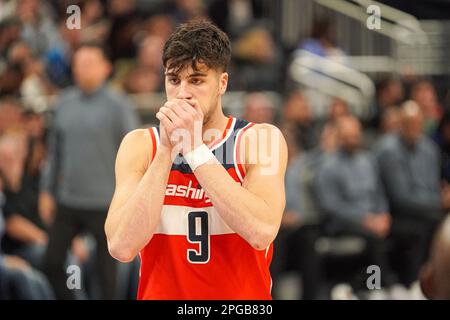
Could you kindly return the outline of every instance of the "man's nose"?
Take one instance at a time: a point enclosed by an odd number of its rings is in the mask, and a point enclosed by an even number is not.
[[[182,81],[180,84],[176,97],[179,99],[190,99],[192,98],[192,94],[190,90],[189,89],[188,83]]]

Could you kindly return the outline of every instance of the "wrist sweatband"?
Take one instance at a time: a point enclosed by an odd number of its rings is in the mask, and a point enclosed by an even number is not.
[[[192,171],[193,172],[196,168],[205,163],[211,159],[215,157],[211,150],[204,144],[200,145],[200,146],[184,155],[184,157],[189,165]]]

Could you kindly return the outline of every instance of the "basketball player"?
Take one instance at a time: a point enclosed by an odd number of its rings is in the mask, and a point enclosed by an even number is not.
[[[116,188],[105,225],[110,254],[122,262],[130,261],[139,253],[141,261],[138,299],[271,299],[271,280],[269,269],[272,253],[272,243],[278,231],[285,204],[284,177],[287,159],[287,148],[283,136],[276,127],[266,124],[256,124],[223,115],[221,97],[226,91],[228,78],[227,69],[231,53],[228,36],[209,21],[197,20],[179,26],[164,46],[163,60],[166,71],[165,82],[167,101],[157,114],[161,125],[149,129],[132,131],[124,139],[118,152],[116,163]]]

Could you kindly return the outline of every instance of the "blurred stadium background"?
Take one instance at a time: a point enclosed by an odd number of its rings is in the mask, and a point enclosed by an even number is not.
[[[42,266],[25,253],[24,248],[29,248],[37,260],[43,255],[48,238],[39,203],[39,179],[47,158],[47,133],[50,129],[59,94],[74,84],[71,72],[71,56],[81,42],[92,41],[100,43],[108,50],[114,68],[107,85],[127,96],[142,128],[157,124],[155,114],[165,100],[161,55],[164,42],[178,24],[193,18],[207,17],[228,33],[232,41],[233,53],[228,91],[222,100],[225,112],[251,121],[275,123],[285,134],[290,151],[287,187],[287,209],[275,248],[272,266],[275,299],[423,299],[417,280],[420,266],[427,260],[432,235],[450,207],[449,181],[450,177],[450,63],[450,0],[444,0],[171,0],[52,0],[0,0],[0,204],[4,222],[0,266],[15,270],[31,286],[12,292],[0,291],[0,298],[53,298]],[[341,148],[338,121],[342,117],[353,114],[362,126],[361,150],[376,158],[386,137],[400,135],[405,124],[402,106],[406,101],[419,109],[425,119],[421,138],[431,145],[432,151],[408,155],[413,169],[403,167],[405,175],[397,178],[413,182],[401,191],[390,178],[394,166],[377,159],[380,170],[359,175],[364,181],[366,174],[379,178],[389,207],[388,231],[378,239],[388,261],[390,281],[379,290],[366,290],[367,266],[371,264],[368,236],[355,233],[334,233],[328,227],[328,218],[335,213],[322,201],[320,177],[324,162]],[[94,265],[95,242],[89,234],[81,234],[74,242],[68,256],[68,264],[79,264],[88,276]],[[139,263],[137,259],[133,264],[119,266],[119,286],[117,298],[134,299]],[[77,299],[96,299],[96,277],[85,276]],[[68,29],[66,20],[72,15],[66,11],[71,4],[81,8],[81,29]],[[396,219],[416,210],[403,210],[414,203],[420,212],[411,214],[414,221]],[[436,181],[424,181],[426,174],[438,176]],[[373,4],[381,15],[366,10]],[[425,225],[419,236],[413,232]],[[381,268],[381,276],[387,278],[387,272]],[[416,267],[407,269],[412,260]],[[333,184],[324,177],[324,184]]]

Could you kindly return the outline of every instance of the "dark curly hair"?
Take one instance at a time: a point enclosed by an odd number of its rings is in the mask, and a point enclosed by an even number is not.
[[[168,69],[174,70],[172,72],[178,73],[190,63],[194,71],[198,71],[198,63],[203,63],[209,68],[223,71],[226,71],[231,58],[231,48],[230,41],[227,35],[209,20],[201,19],[203,20],[192,20],[179,26],[166,42],[163,52],[163,65]]]

